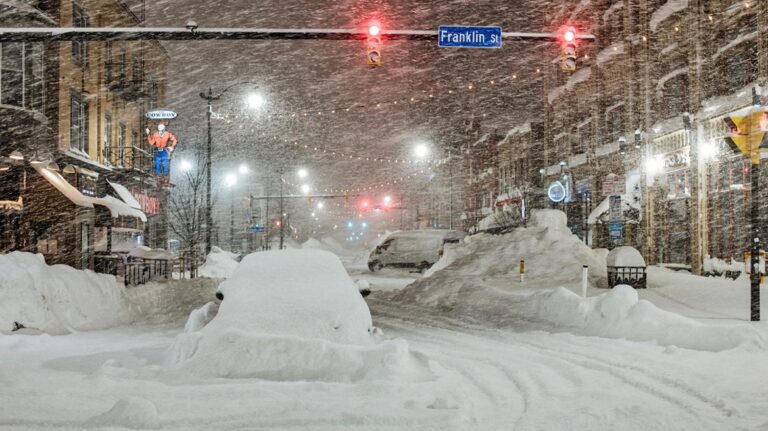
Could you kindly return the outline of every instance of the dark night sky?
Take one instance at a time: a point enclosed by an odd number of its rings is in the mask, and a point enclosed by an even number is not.
[[[248,87],[233,88],[213,111],[239,117],[231,123],[215,121],[215,162],[226,170],[245,160],[264,173],[286,160],[288,165],[309,165],[314,173],[316,189],[363,187],[410,173],[409,168],[362,161],[343,161],[274,142],[274,136],[334,151],[350,152],[365,157],[409,158],[416,139],[432,142],[435,153],[442,153],[448,143],[460,141],[464,121],[476,115],[487,128],[502,132],[536,115],[543,97],[540,75],[535,74],[536,67],[548,71],[557,48],[532,42],[520,43],[506,42],[501,50],[438,49],[435,42],[384,42],[382,67],[372,70],[365,65],[363,41],[298,41],[222,42],[173,42],[165,44],[171,56],[169,104],[181,114],[173,128],[189,144],[203,141],[205,134],[205,103],[197,94],[210,86],[219,90],[237,81],[258,81],[269,100],[268,110],[255,115],[244,110],[242,100]],[[442,24],[481,25],[501,25],[504,31],[551,31],[545,7],[539,2],[534,10],[517,1],[468,1],[464,0],[394,1],[329,0],[233,1],[164,0],[147,5],[148,26],[183,26],[190,18],[203,27],[339,28],[363,27],[372,18],[379,18],[384,28],[433,29]],[[381,101],[385,106],[320,116],[301,117],[302,112],[326,111],[358,104],[374,105]],[[413,97],[423,99],[431,93],[435,98],[425,103],[402,103]],[[397,106],[387,102],[401,100]],[[296,112],[299,119],[290,118]]]

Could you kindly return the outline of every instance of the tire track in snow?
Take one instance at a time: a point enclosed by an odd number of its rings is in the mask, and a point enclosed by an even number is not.
[[[729,406],[721,399],[713,398],[678,380],[659,375],[646,368],[588,354],[580,350],[586,349],[594,352],[596,346],[583,344],[577,336],[570,337],[567,341],[548,334],[547,342],[557,341],[557,346],[540,344],[541,334],[523,333],[506,333],[444,316],[434,316],[434,311],[422,308],[418,314],[412,313],[421,307],[411,307],[407,316],[400,315],[395,308],[376,304],[373,310],[376,316],[385,318],[385,325],[404,335],[406,340],[411,333],[426,341],[439,342],[454,355],[458,349],[456,337],[438,335],[429,329],[438,329],[450,331],[457,329],[471,333],[461,332],[462,342],[467,342],[467,337],[473,337],[483,341],[469,348],[489,350],[488,342],[505,346],[525,347],[546,357],[559,359],[563,364],[567,364],[592,372],[610,376],[622,385],[644,393],[673,407],[684,412],[693,420],[710,429],[720,429],[731,424],[726,424],[724,420],[732,420],[738,412]],[[515,387],[526,404],[531,398],[530,391],[526,394],[519,379],[515,379],[509,368],[503,364],[495,364],[499,369],[507,373],[507,380]],[[708,415],[705,420],[717,422],[717,426],[701,421],[701,412],[713,411],[717,415]],[[528,408],[527,404],[516,421],[519,422]],[[559,364],[548,364],[553,368],[560,368]],[[499,334],[510,339],[498,340]],[[479,331],[481,337],[473,333]]]

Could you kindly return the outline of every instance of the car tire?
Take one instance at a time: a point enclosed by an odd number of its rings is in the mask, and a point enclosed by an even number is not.
[[[369,269],[371,272],[380,271],[383,267],[383,265],[378,261],[373,261],[375,262],[370,262],[368,265]]]
[[[422,261],[417,267],[417,268],[421,274],[422,273],[425,272],[429,267],[430,269],[431,264],[425,261]]]

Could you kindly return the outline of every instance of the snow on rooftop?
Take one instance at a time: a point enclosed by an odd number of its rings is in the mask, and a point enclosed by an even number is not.
[[[577,71],[571,75],[567,82],[563,85],[555,88],[549,92],[548,97],[548,101],[550,104],[555,100],[563,95],[566,91],[572,91],[577,84],[587,81],[591,76],[591,68],[582,68]]]
[[[740,44],[757,38],[758,34],[757,30],[743,35],[737,38],[725,45],[719,48],[712,56],[712,61],[716,61],[723,53],[736,46]]]
[[[604,64],[612,60],[616,56],[623,54],[625,51],[625,47],[623,41],[605,48],[598,53],[596,59],[596,64],[599,66]]]
[[[650,28],[652,32],[655,32],[660,24],[674,14],[688,7],[688,0],[669,0],[656,10],[653,13],[649,22]]]
[[[666,83],[670,80],[682,75],[686,75],[688,72],[688,67],[681,67],[666,74],[659,79],[656,85],[656,90],[661,91],[664,87]]]

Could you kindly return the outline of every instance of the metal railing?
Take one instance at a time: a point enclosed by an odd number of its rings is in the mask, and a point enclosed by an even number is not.
[[[179,261],[175,259],[173,260],[157,259],[140,259],[131,261],[127,261],[123,256],[117,255],[96,255],[94,258],[94,272],[113,275],[117,278],[123,277],[123,282],[126,287],[144,284],[151,281],[165,279],[165,280],[172,279],[174,270]],[[196,275],[196,266],[193,273]]]

